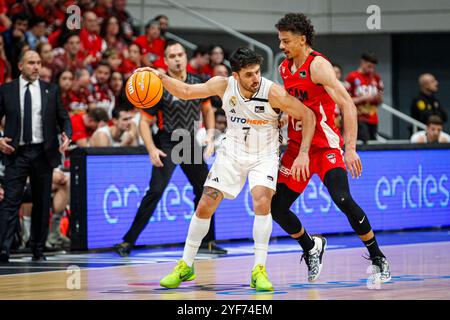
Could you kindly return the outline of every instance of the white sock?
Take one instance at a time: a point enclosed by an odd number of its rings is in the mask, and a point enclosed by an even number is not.
[[[253,230],[255,257],[254,268],[259,264],[265,265],[267,257],[268,251],[268,246],[270,238],[272,231],[272,217],[270,213],[266,215],[255,215]]]
[[[210,224],[211,219],[200,219],[194,214],[191,220],[187,237],[185,244],[183,255],[183,259],[188,266],[192,266],[195,259],[195,257],[203,239],[208,232]]]

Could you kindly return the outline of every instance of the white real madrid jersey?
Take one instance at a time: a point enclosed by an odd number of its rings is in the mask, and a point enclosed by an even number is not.
[[[258,155],[278,153],[280,142],[280,132],[278,127],[279,121],[279,116],[269,103],[268,99],[270,87],[274,83],[262,76],[259,90],[249,99],[244,98],[240,91],[238,82],[231,76],[228,80],[228,85],[223,96],[223,108],[227,117],[227,125],[226,138],[224,142],[227,148],[231,148],[238,152],[243,152]]]

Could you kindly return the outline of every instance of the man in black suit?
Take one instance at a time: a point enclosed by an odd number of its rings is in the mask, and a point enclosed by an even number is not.
[[[58,86],[38,80],[42,61],[36,51],[29,50],[22,55],[19,61],[19,67],[21,74],[19,78],[0,87],[0,122],[5,115],[5,124],[4,137],[0,139],[0,150],[4,155],[5,172],[4,183],[5,192],[3,201],[0,202],[0,262],[8,262],[10,248],[18,218],[18,212],[27,178],[30,177],[33,201],[31,235],[30,243],[33,255],[32,260],[37,261],[47,260],[43,253],[48,232],[52,176],[53,168],[58,166],[61,161],[61,152],[65,151],[69,145],[72,131],[69,115],[61,103]],[[62,145],[59,147],[58,132],[62,132]]]

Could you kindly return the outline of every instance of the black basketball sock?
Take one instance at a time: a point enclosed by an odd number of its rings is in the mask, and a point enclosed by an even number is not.
[[[300,245],[305,253],[307,253],[312,249],[313,249],[315,244],[314,241],[308,233],[307,233],[305,229],[304,232],[300,237],[294,239],[300,244]]]
[[[372,239],[365,241],[363,241],[365,245],[369,252],[371,258],[377,257],[377,256],[381,257],[385,257],[381,251],[375,238],[374,236]]]

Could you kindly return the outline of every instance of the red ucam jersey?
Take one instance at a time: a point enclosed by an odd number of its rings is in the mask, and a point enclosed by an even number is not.
[[[343,144],[343,139],[335,125],[335,103],[326,91],[322,85],[314,83],[311,79],[310,66],[315,57],[321,56],[328,60],[328,59],[318,52],[312,51],[304,63],[293,73],[291,71],[293,61],[288,59],[284,60],[279,67],[279,71],[283,80],[285,88],[289,94],[297,98],[313,111],[316,117],[316,126],[312,144],[312,148],[341,148]],[[289,143],[295,142],[300,146],[302,139],[302,128],[301,121],[293,118],[289,115],[288,133]]]

